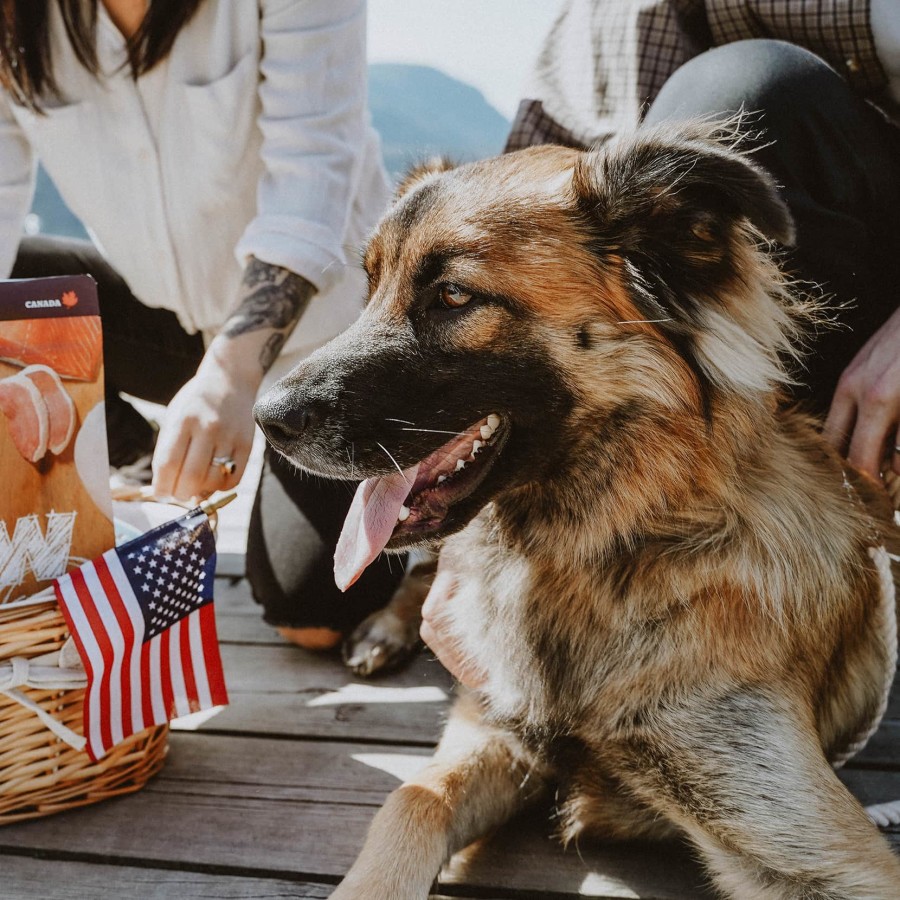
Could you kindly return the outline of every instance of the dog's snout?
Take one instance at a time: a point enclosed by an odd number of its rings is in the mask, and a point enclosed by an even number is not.
[[[321,412],[312,404],[299,405],[283,402],[280,398],[272,401],[265,397],[255,405],[254,414],[257,422],[269,442],[278,449],[286,449],[304,436],[321,417]]]

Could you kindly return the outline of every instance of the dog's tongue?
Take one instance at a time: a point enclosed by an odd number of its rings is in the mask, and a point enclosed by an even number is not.
[[[398,472],[388,476],[370,478],[359,485],[346,518],[338,541],[334,559],[335,582],[341,591],[346,591],[360,576],[367,566],[373,562],[386,545],[397,523],[401,507],[411,491],[418,469],[417,464],[402,473]]]

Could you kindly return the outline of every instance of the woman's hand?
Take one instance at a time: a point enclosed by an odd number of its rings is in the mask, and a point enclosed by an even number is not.
[[[233,371],[212,352],[208,352],[194,377],[184,385],[169,405],[152,461],[154,494],[161,497],[171,496],[182,501],[205,497],[217,490],[233,488],[240,480],[248,461],[254,434],[253,406],[261,376],[250,378]],[[229,473],[212,459],[221,457],[234,460],[234,471]]]
[[[423,620],[420,629],[420,637],[434,653],[442,664],[461,684],[473,689],[477,689],[484,685],[487,679],[487,674],[463,652],[461,644],[453,632],[453,622],[449,612],[456,586],[456,580],[452,573],[440,567],[422,609]]]
[[[900,391],[900,309],[898,309],[861,349],[841,376],[823,431],[825,438],[856,467],[876,479],[880,477],[886,461],[892,466],[895,473],[900,474]]]
[[[292,271],[251,258],[244,273],[240,302],[210,346],[195,376],[178,392],[169,405],[153,459],[153,489],[157,496],[171,496],[183,501],[206,496],[216,490],[233,488],[243,475],[251,449],[255,427],[252,410],[261,383],[315,292],[313,285]],[[229,460],[225,468],[213,459]],[[225,471],[233,460],[233,471]]]

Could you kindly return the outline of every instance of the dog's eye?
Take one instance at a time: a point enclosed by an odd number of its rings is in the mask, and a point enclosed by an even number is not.
[[[473,298],[472,294],[465,291],[457,285],[450,283],[445,283],[440,286],[440,300],[443,306],[450,309],[456,309],[464,306],[470,302]]]

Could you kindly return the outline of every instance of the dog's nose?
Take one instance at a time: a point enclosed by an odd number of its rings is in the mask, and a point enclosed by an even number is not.
[[[254,417],[269,442],[277,448],[286,449],[302,437],[316,422],[319,416],[312,405],[300,406],[268,402],[263,398],[254,406]]]

